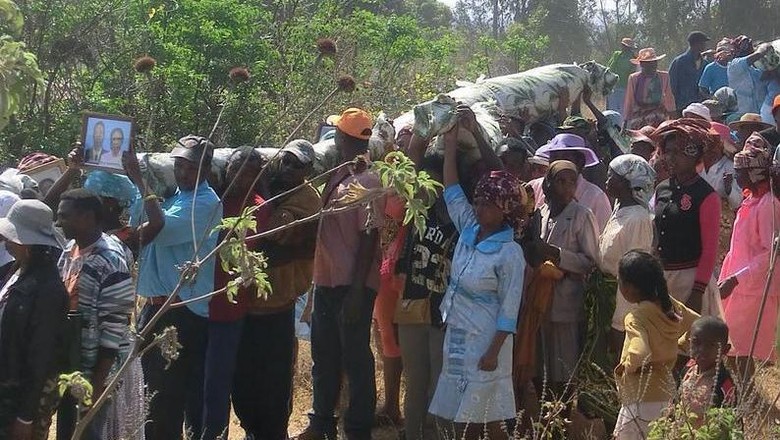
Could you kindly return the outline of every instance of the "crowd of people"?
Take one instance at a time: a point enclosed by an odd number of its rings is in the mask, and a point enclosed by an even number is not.
[[[760,362],[774,362],[780,276],[764,289],[780,219],[780,202],[776,188],[780,117],[780,68],[762,62],[773,49],[742,37],[720,41],[708,65],[707,35],[694,31],[688,38],[690,49],[673,60],[669,73],[657,70],[660,56],[651,47],[636,51],[632,39],[624,38],[609,64],[622,80],[601,112],[586,89],[580,98],[596,119],[585,119],[575,105],[552,132],[509,117],[500,121],[505,138],[498,149],[477,141],[481,159],[473,164],[460,155],[458,133],[466,130],[481,140],[480,128],[469,106],[457,106],[458,125],[444,134],[442,155],[429,148],[431,141],[405,126],[392,144],[443,187],[436,195],[423,195],[430,206],[423,232],[404,224],[406,205],[391,194],[353,209],[336,209],[355,187],[380,188],[380,177],[366,156],[374,122],[369,112],[353,107],[333,118],[336,150],[343,164],[321,182],[310,182],[317,157],[310,141],[292,140],[269,162],[252,147],[236,148],[227,162],[223,188],[208,181],[214,146],[204,136],[184,136],[171,151],[177,191],[165,200],[152,192],[135,154],[123,154],[124,175],[84,169],[84,149],[78,144],[69,155],[67,171],[44,193],[23,175],[26,169],[47,159],[37,154],[0,176],[0,262],[0,439],[46,439],[56,414],[56,439],[69,439],[88,406],[74,387],[60,394],[60,374],[79,370],[91,386],[93,402],[105,392],[112,396],[86,425],[84,439],[139,438],[169,440],[188,435],[205,440],[227,437],[232,407],[248,439],[287,440],[297,353],[296,320],[310,322],[313,398],[308,427],[296,437],[301,440],[337,439],[340,420],[347,439],[368,440],[379,419],[396,425],[408,440],[439,438],[508,438],[527,421],[517,413],[539,414],[538,399],[552,396],[566,403],[565,416],[577,410],[577,374],[587,335],[586,297],[595,277],[616,280],[616,289],[600,293],[616,300],[605,350],[612,353],[621,407],[613,434],[616,439],[639,439],[672,402],[682,402],[702,417],[710,406],[731,405],[737,397],[731,371],[747,378]],[[274,231],[246,245],[265,254],[271,292],[244,282],[233,297],[224,293],[236,276],[215,248],[235,232],[215,229],[226,218],[240,216],[249,211],[259,231]],[[374,323],[383,363],[384,408],[377,411],[376,369],[371,342]],[[105,389],[128,356],[121,381]],[[324,209],[333,211],[317,221],[305,221]],[[163,337],[174,326],[177,344]],[[302,316],[295,315],[298,302],[307,302]],[[681,364],[681,348],[690,354]]]

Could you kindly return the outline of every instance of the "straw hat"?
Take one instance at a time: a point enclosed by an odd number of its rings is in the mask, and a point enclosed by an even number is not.
[[[0,235],[9,241],[22,245],[41,245],[57,247],[61,247],[57,240],[53,226],[53,212],[47,205],[38,200],[20,200],[13,205],[5,218],[0,219]]]
[[[746,113],[741,116],[739,120],[729,123],[728,125],[731,129],[738,130],[746,126],[752,126],[756,127],[754,131],[760,131],[772,127],[772,125],[767,123],[763,122],[760,115],[755,113]]]
[[[623,46],[628,47],[626,48],[636,49],[635,41],[631,38],[625,37],[627,38],[622,38],[620,44]]]
[[[662,59],[666,57],[666,54],[658,55],[657,54],[654,48],[642,48],[638,53],[636,58],[630,60],[630,62],[636,65],[640,64],[642,62],[648,62],[657,61]]]

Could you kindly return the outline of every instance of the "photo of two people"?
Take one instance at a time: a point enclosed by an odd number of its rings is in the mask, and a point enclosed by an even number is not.
[[[101,168],[116,172],[122,172],[122,154],[130,149],[130,144],[134,128],[134,119],[121,116],[92,113],[87,113],[84,117],[82,132],[82,137],[85,155],[85,163],[93,167]]]

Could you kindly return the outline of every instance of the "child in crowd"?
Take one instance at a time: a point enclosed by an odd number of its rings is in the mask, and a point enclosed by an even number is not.
[[[624,322],[626,334],[619,365],[615,369],[618,392],[622,404],[613,436],[618,440],[646,439],[649,423],[660,417],[661,413],[669,404],[675,394],[676,386],[672,373],[677,357],[679,341],[685,341],[686,334],[698,315],[670,296],[660,262],[648,252],[634,250],[626,253],[620,261],[618,270],[619,290],[628,302],[637,306],[627,314]]]
[[[733,404],[735,399],[735,386],[730,374],[724,364],[724,360],[731,347],[729,343],[729,329],[724,321],[716,317],[708,316],[697,319],[690,328],[690,360],[686,366],[686,370],[680,388],[680,399],[686,413],[693,413],[697,415],[694,425],[700,426],[706,413],[709,408]]]
[[[600,261],[599,266],[602,272],[614,277],[618,274],[619,261],[627,251],[636,249],[648,251],[652,249],[653,235],[653,221],[649,206],[649,201],[653,193],[656,173],[648,162],[640,156],[632,154],[623,154],[612,160],[609,165],[606,187],[607,193],[616,200],[615,208],[599,240]],[[609,341],[610,349],[616,354],[620,352],[624,338],[624,318],[632,306],[616,291],[616,307],[613,315]]]

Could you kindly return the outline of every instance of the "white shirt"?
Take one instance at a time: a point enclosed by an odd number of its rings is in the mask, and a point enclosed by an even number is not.
[[[606,194],[597,186],[589,182],[579,174],[575,194],[576,201],[591,210],[595,218],[599,233],[603,231],[612,212],[612,208],[609,200]],[[544,204],[546,199],[542,189],[542,185],[544,178],[538,178],[529,182],[534,191],[536,209],[538,209]]]
[[[638,205],[634,205],[615,210],[610,217],[599,240],[599,249],[600,259],[599,266],[602,271],[613,276],[617,276],[619,262],[625,253],[632,250],[637,250],[651,251],[654,231],[652,215],[648,209]]]
[[[726,194],[725,187],[724,176],[728,174],[735,175],[733,161],[724,155],[721,159],[711,166],[709,169],[704,168],[698,173],[702,178],[709,183],[722,199],[726,199],[732,211],[738,209],[743,199],[741,190],[737,184],[735,178],[732,178],[732,185],[730,194]]]

